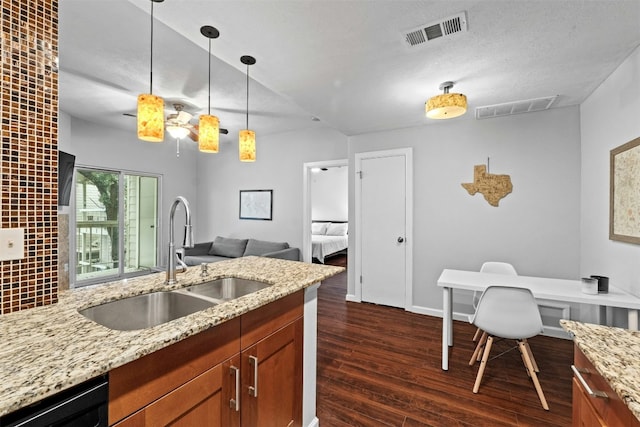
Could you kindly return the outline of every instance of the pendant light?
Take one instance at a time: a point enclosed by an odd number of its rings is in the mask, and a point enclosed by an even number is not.
[[[137,111],[137,134],[139,139],[151,142],[162,142],[164,138],[164,101],[162,98],[152,94],[153,52],[153,22],[154,24],[153,9],[154,3],[159,3],[164,0],[151,0],[151,34],[150,65],[150,90],[148,94],[141,94],[138,96]]]
[[[211,115],[211,40],[219,37],[219,31],[215,28],[211,26],[202,26],[200,30],[202,35],[208,38],[209,48],[209,57],[208,80],[209,84],[208,101],[208,115],[200,115],[199,119],[198,134],[198,141],[199,151],[207,153],[218,153],[219,149],[219,121],[218,117]]]
[[[426,117],[433,119],[445,119],[454,118],[465,114],[467,107],[467,99],[465,95],[458,93],[449,93],[449,90],[453,87],[454,83],[449,81],[443,83],[439,86],[440,90],[444,90],[444,94],[430,98],[425,105],[425,109]]]
[[[246,129],[239,131],[239,159],[243,162],[254,162],[256,159],[256,149],[255,132],[249,129],[249,124],[248,120],[249,114],[249,66],[256,63],[256,59],[251,56],[241,56],[241,62],[247,66],[246,78],[247,82],[247,94],[246,125]]]

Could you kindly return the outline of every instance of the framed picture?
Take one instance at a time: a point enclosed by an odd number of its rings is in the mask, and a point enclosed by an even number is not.
[[[610,151],[610,216],[609,239],[631,243],[640,244],[640,137]]]
[[[261,220],[272,220],[272,196],[273,190],[240,190],[239,219]]]

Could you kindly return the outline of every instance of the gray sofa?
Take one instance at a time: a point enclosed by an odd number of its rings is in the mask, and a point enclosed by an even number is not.
[[[195,244],[193,248],[182,248],[182,254],[183,260],[186,264],[191,266],[231,259],[240,257],[253,255],[299,261],[300,259],[300,250],[289,246],[287,242],[277,242],[265,241],[254,239],[243,239],[227,238],[218,236],[212,241]]]

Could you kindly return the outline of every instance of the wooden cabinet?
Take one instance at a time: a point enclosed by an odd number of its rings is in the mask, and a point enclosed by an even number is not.
[[[109,424],[119,427],[198,426],[244,427],[301,426],[302,420],[303,290],[226,322],[216,327],[115,369],[110,372]]]
[[[640,422],[618,396],[577,346],[574,349],[574,368],[578,370],[578,375],[574,371],[573,386],[573,399],[572,418],[574,427],[597,427],[604,426],[615,427],[619,426],[630,427],[640,427]],[[587,388],[591,390],[591,396]]]
[[[302,426],[302,344],[303,322],[301,318],[243,351],[241,355],[242,365],[242,389],[246,392],[242,400],[242,425],[266,427],[297,426]]]

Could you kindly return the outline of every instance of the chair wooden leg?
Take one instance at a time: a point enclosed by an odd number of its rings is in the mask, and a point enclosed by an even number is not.
[[[527,349],[527,344],[523,341],[518,340],[519,349],[525,361],[525,366],[528,371],[531,378],[533,382],[539,398],[542,405],[544,409],[548,411],[549,407],[539,382],[530,357],[529,354],[530,349]]]
[[[528,342],[526,339],[522,341],[524,342],[530,359],[532,363],[534,369],[537,374],[539,372],[539,368],[534,357]]]
[[[478,343],[475,348],[471,358],[469,362],[469,366],[472,366],[475,362],[479,360],[482,354],[482,350],[485,344],[487,339],[487,333],[482,331],[482,334]]]
[[[475,383],[474,382],[473,393],[478,393],[479,387],[482,379],[489,355],[493,342],[493,336],[488,336],[483,355],[478,371]]]
[[[481,335],[483,331],[479,328],[477,328],[472,340],[474,342],[476,342],[479,338]]]

